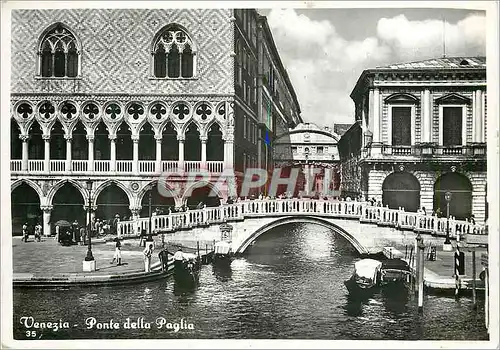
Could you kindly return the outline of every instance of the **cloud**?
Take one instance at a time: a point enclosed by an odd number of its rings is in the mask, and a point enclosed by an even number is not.
[[[442,55],[442,44],[443,22],[436,20],[410,21],[403,15],[379,19],[373,36],[366,37],[359,40],[347,40],[340,35],[331,22],[324,20],[318,21],[290,9],[273,9],[268,16],[268,21],[281,57],[296,91],[302,111],[302,116],[305,121],[330,126],[334,123],[354,123],[354,105],[349,96],[357,80],[364,69],[394,63],[438,57]],[[454,24],[446,23],[446,46],[448,55],[485,55],[485,16],[471,15]]]

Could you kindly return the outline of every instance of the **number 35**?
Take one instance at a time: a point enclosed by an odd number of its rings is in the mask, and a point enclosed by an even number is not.
[[[26,337],[30,338],[31,336],[31,338],[36,337],[36,331],[26,331]]]

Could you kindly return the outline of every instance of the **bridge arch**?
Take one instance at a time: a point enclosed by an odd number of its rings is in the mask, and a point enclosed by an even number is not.
[[[332,230],[349,241],[354,248],[361,254],[365,254],[369,253],[368,249],[361,244],[354,236],[339,226],[324,218],[309,216],[304,216],[296,217],[290,216],[292,217],[283,217],[264,225],[253,232],[250,236],[243,240],[235,252],[238,253],[243,253],[253,241],[263,234],[275,228],[286,224],[295,223],[307,223],[316,224]]]

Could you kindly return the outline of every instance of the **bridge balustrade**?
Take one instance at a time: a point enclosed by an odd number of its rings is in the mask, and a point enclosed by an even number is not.
[[[442,236],[446,235],[447,219],[420,213],[405,212],[404,208],[392,209],[385,207],[372,206],[369,202],[358,202],[299,199],[265,199],[261,200],[246,200],[231,204],[225,204],[218,207],[206,207],[202,209],[190,210],[185,212],[154,216],[152,218],[152,232],[158,233],[173,232],[182,229],[206,226],[212,224],[219,224],[233,220],[243,220],[247,217],[283,216],[292,215],[314,215],[337,218],[356,219],[363,223],[369,223],[418,232],[426,232]],[[450,237],[454,238],[458,235],[469,234],[486,234],[486,228],[468,221],[457,220],[453,217],[449,219]],[[142,230],[149,232],[149,218],[136,218],[135,220],[118,222],[118,235],[123,236],[138,236]]]

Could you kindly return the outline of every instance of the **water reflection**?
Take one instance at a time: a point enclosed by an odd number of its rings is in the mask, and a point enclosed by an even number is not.
[[[232,270],[231,265],[230,263],[226,264],[221,263],[217,264],[214,264],[212,267],[213,273],[218,281],[225,282],[231,280],[232,274]]]

